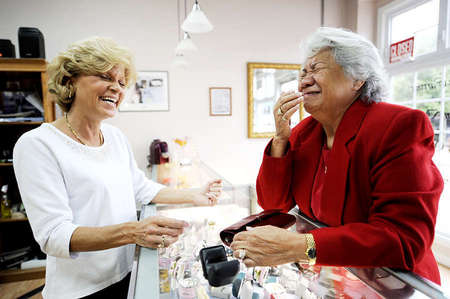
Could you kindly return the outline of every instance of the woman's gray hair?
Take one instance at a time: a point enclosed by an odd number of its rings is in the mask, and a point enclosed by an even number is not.
[[[334,57],[336,63],[342,67],[346,75],[352,79],[366,81],[361,88],[361,99],[367,103],[385,100],[388,96],[388,85],[385,77],[387,77],[381,57],[376,47],[367,39],[360,35],[344,29],[327,27],[322,27],[307,38],[306,42],[301,44],[302,54],[301,61],[304,63],[307,59],[312,57],[321,51],[329,49]]]

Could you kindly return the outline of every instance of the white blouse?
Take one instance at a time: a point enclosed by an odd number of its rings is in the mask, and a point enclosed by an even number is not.
[[[36,240],[47,255],[46,278],[43,298],[76,298],[89,295],[121,280],[131,270],[135,245],[128,245],[100,251],[82,252],[69,252],[69,245],[73,231],[79,226],[101,226],[112,225],[136,220],[136,200],[147,205],[164,186],[147,179],[144,173],[137,166],[130,146],[125,136],[117,128],[104,123],[101,128],[104,136],[104,144],[99,147],[85,146],[75,141],[50,124],[44,123],[39,127],[23,134],[15,145],[13,156],[14,169],[23,203]]]

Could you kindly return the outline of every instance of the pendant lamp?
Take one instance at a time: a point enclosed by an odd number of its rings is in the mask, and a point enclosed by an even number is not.
[[[190,33],[184,32],[184,38],[180,41],[179,42],[175,50],[175,53],[178,54],[183,54],[189,52],[193,52],[198,50],[196,46],[192,40],[189,34]]]
[[[188,64],[188,62],[185,58],[183,54],[179,53],[177,53],[174,60],[173,61],[171,66],[175,68],[187,68]]]
[[[200,8],[200,7],[197,0],[195,0],[192,11],[190,13],[184,21],[181,27],[183,31],[191,33],[204,33],[209,32],[213,30],[213,26],[209,21],[206,16]]]

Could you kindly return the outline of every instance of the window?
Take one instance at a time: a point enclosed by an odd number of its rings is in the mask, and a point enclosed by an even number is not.
[[[436,247],[443,248],[444,252],[434,252],[439,262],[450,265],[447,257],[450,251],[450,196],[450,55],[449,10],[450,0],[396,0],[378,10],[378,46],[382,51],[382,55],[390,78],[391,88],[391,102],[424,111],[430,119],[434,130],[436,151],[433,158],[443,177],[445,186],[439,205],[439,212],[436,227]],[[389,45],[406,39],[414,37],[413,59],[389,64]]]
[[[390,44],[401,41],[410,37],[414,36],[415,40],[414,49],[414,53],[416,56],[436,51],[437,49],[437,39],[439,15],[439,0],[432,0],[419,5],[416,7],[403,12],[399,12],[391,17],[391,25]]]

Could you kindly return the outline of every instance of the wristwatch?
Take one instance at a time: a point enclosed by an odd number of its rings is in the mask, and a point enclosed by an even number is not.
[[[316,262],[316,247],[313,235],[311,234],[305,234],[306,245],[306,249],[305,253],[308,259],[309,266],[310,265],[314,265]]]

